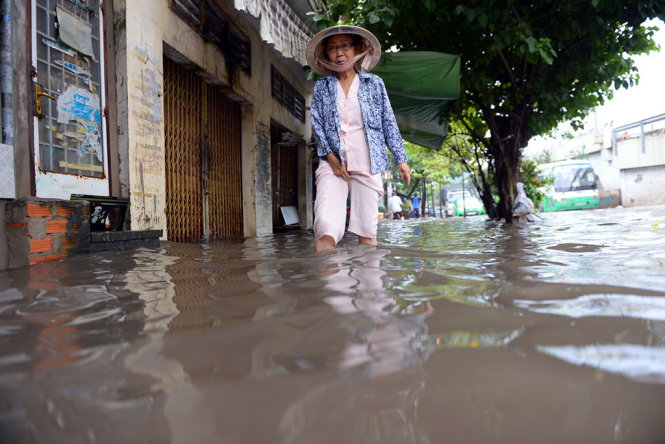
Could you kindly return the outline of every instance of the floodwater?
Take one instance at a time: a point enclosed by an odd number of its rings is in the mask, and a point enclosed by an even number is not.
[[[380,222],[380,246],[363,248],[346,238],[335,253],[314,255],[311,232],[291,232],[271,237],[199,245],[164,243],[160,249],[89,254],[0,274],[0,427],[2,442],[89,443],[651,443],[665,443],[665,206],[546,214],[540,223],[509,227],[482,217]]]

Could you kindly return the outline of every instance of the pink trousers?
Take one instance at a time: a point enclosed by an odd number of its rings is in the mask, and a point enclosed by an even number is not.
[[[345,229],[347,206],[346,208],[347,199],[350,192],[350,216],[348,230],[353,233],[366,238],[376,238],[378,218],[378,201],[383,192],[383,185],[380,174],[373,174],[361,172],[349,172],[351,178],[348,182],[335,174],[327,161],[322,160],[316,172],[316,192],[314,229],[315,241],[326,235],[333,238],[336,244],[342,239]]]

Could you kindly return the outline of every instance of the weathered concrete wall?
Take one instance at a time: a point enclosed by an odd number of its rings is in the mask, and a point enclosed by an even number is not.
[[[272,195],[270,175],[270,124],[272,119],[307,141],[310,137],[308,125],[293,116],[271,96],[271,66],[275,65],[282,74],[303,96],[308,97],[310,93],[302,86],[304,77],[296,78],[276,52],[266,44],[247,22],[245,17],[226,3],[217,5],[251,39],[252,55],[252,75],[228,67],[222,53],[213,45],[205,42],[199,34],[169,9],[167,0],[152,2],[128,0],[116,2],[115,30],[118,103],[119,140],[122,147],[126,135],[128,172],[120,172],[120,183],[128,183],[132,229],[163,229],[166,233],[165,202],[165,185],[163,91],[163,45],[167,44],[190,62],[198,66],[208,80],[228,88],[232,99],[242,103],[242,163],[244,236],[259,236],[272,233]],[[122,51],[123,41],[126,53]]]
[[[153,3],[136,0],[126,1],[126,72],[124,80],[127,91],[127,131],[129,188],[131,211],[131,226],[132,230],[157,229],[166,230],[165,205],[165,172],[162,87],[163,82],[162,41],[160,29],[154,26],[149,14],[157,12],[164,8],[155,8]]]
[[[621,205],[628,206],[656,205],[665,203],[665,134],[647,134],[644,141],[645,146],[643,151],[640,136],[623,138],[617,141],[616,156],[611,150],[603,149],[590,155],[589,158],[600,181],[600,189],[601,207]]]
[[[298,170],[299,174],[298,179],[298,211],[300,219],[300,227],[307,229],[312,228],[313,224],[313,199],[312,164],[311,160],[312,150],[303,140],[298,145]]]
[[[595,174],[599,177],[599,186],[600,208],[614,207],[621,204],[621,182],[620,171],[612,166],[612,162],[604,159],[603,151],[597,151],[587,157],[594,169]]]
[[[659,166],[622,170],[622,185],[621,200],[623,206],[644,206],[665,204],[665,165]]]
[[[34,191],[30,172],[32,167],[31,151],[32,138],[30,137],[32,130],[32,92],[29,88],[31,60],[26,38],[26,0],[12,0],[12,18],[13,60],[14,70],[13,83],[14,113],[14,150],[16,198],[31,196]]]
[[[661,165],[665,165],[665,134],[646,135],[644,141],[644,151],[642,148],[642,142],[639,136],[627,138],[625,140],[617,139],[617,147],[616,156],[614,160],[616,167],[622,169],[646,167]]]
[[[115,75],[116,125],[115,130],[118,149],[118,183],[119,195],[123,197],[129,197],[130,178],[129,173],[129,144],[128,140],[129,124],[128,114],[127,63],[126,15],[125,0],[113,0],[113,26],[115,47],[114,51],[115,65]],[[131,209],[126,220],[131,223]]]
[[[256,195],[256,233],[251,235],[259,236],[272,234],[272,185],[271,162],[271,150],[269,118],[264,118],[256,122],[256,143],[255,148],[257,160],[256,176],[247,178],[255,183]],[[268,124],[262,123],[267,120]]]
[[[255,129],[254,106],[248,103],[241,107],[241,132],[242,148],[242,177],[243,211],[243,235],[247,237],[253,237],[257,235],[257,217],[256,192],[255,181],[249,179],[257,176],[257,151],[254,147],[254,143],[245,143],[246,140],[253,141],[255,137]]]
[[[6,226],[7,228],[6,209],[6,205],[9,201],[0,199],[0,271],[8,269],[9,257],[7,235]]]
[[[105,51],[106,65],[106,89],[104,93],[106,94],[106,108],[104,111],[106,116],[107,132],[107,151],[109,166],[108,177],[109,175],[109,191],[111,196],[122,197],[128,197],[128,194],[121,194],[119,171],[120,162],[119,151],[117,115],[116,81],[115,58],[115,33],[113,0],[104,0],[104,36],[106,43]]]
[[[609,150],[602,150],[589,155],[588,159],[591,163],[594,169],[595,174],[598,175],[600,181],[604,189],[610,190],[612,189],[619,190],[621,186],[620,170],[616,168],[612,160],[611,151]]]

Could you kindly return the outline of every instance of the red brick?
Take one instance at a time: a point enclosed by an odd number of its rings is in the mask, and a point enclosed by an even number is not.
[[[66,231],[68,220],[47,220],[46,223],[46,234],[57,233],[61,233]]]
[[[47,261],[51,261],[63,259],[67,257],[69,255],[65,254],[49,254],[51,255],[41,256],[31,257],[30,260],[30,264],[35,264],[42,263]]]
[[[64,238],[62,238],[62,241],[60,249],[63,250],[68,250],[76,246],[78,239]]]
[[[72,211],[71,207],[66,207],[58,205],[57,207],[57,211],[56,216],[61,217],[68,217],[71,215]]]
[[[53,290],[59,285],[58,282],[51,281],[47,280],[42,280],[41,276],[35,280],[31,280],[26,287],[30,289],[45,290]],[[38,256],[30,260],[31,265],[46,262],[48,256]]]
[[[44,238],[42,239],[30,239],[30,253],[36,253],[49,252],[53,250],[53,242],[54,242],[53,238]]]
[[[28,217],[51,217],[52,215],[50,204],[45,204],[27,203],[27,213]]]
[[[47,255],[46,258],[47,261],[60,260],[65,258],[69,255],[62,253],[58,254],[55,254]]]

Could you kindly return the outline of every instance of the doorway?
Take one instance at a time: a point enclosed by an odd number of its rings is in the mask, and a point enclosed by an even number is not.
[[[289,228],[283,217],[281,208],[286,207],[298,207],[298,148],[296,143],[292,140],[292,135],[285,129],[273,122],[271,125],[271,170],[273,197],[272,201],[273,223],[273,231],[278,231]]]
[[[219,87],[206,83],[192,65],[180,65],[165,56],[164,64],[165,149],[166,165],[166,211],[168,239],[178,242],[194,242],[243,236],[241,144],[241,115],[240,106],[225,95]]]

